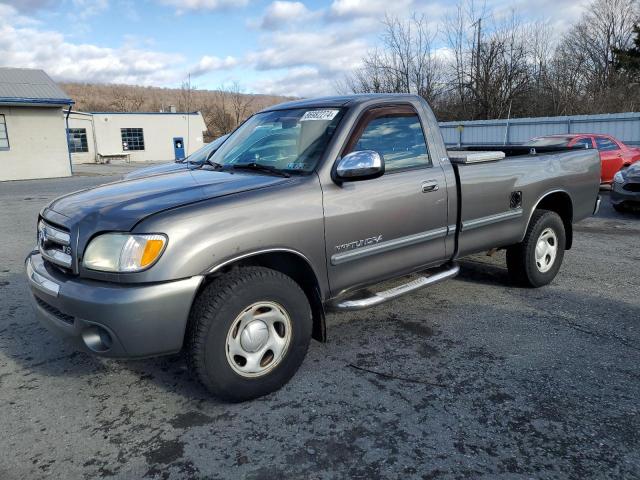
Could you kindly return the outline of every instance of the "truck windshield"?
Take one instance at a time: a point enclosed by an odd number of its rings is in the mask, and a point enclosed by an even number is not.
[[[176,161],[180,163],[187,162],[194,164],[199,164],[203,163],[210,154],[215,147],[214,147],[209,143],[190,155],[185,158],[177,160]]]
[[[184,159],[175,160],[176,162],[181,163],[187,162],[198,165],[204,163],[207,158],[224,142],[228,135],[224,135],[205,145]]]
[[[210,159],[212,163],[231,168],[236,165],[259,164],[288,173],[309,172],[314,169],[332,136],[344,112],[338,108],[300,108],[259,113],[250,118],[228,138]]]

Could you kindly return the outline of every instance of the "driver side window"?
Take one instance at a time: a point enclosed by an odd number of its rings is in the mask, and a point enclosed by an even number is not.
[[[368,121],[365,119],[366,125],[361,129],[356,141],[350,142],[352,146],[348,152],[368,150],[376,151],[383,156],[385,163],[385,170],[388,172],[406,169],[431,166],[431,162],[419,117],[413,111],[397,111],[400,109],[380,109],[380,111],[370,115]]]
[[[598,150],[603,151],[609,151],[618,150],[619,148],[617,144],[610,139],[605,137],[596,137],[596,142]]]

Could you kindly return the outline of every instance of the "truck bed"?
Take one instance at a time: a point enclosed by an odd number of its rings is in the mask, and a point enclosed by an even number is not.
[[[573,202],[573,222],[593,214],[593,200],[597,195],[600,161],[598,152],[594,150],[548,147],[531,151],[530,146],[481,146],[447,151],[458,183],[458,238],[456,256],[461,256],[483,250],[511,245],[522,240],[529,218],[539,199],[552,192],[566,192]]]

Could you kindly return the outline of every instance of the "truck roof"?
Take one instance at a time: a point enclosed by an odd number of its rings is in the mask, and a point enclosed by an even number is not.
[[[352,106],[368,102],[375,99],[380,100],[398,99],[402,98],[407,99],[411,99],[420,98],[416,95],[410,94],[382,94],[379,93],[375,94],[355,94],[339,96],[332,96],[297,100],[270,106],[261,111],[271,111],[296,108],[325,107],[341,107]]]

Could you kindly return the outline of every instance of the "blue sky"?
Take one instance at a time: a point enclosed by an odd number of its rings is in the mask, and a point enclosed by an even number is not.
[[[455,9],[455,0],[305,0],[299,1],[233,0],[0,0],[0,61],[2,66],[42,68],[57,80],[118,83],[176,87],[191,73],[193,83],[199,88],[213,89],[237,80],[246,91],[301,96],[334,94],[336,82],[347,72],[358,67],[360,59],[379,42],[382,18],[387,13],[407,18],[414,13],[425,14],[436,30],[438,24]],[[560,35],[568,22],[578,17],[588,0],[483,0],[487,10],[499,17],[513,9],[525,21],[549,20],[554,35]],[[442,35],[436,35],[436,46],[446,54],[446,45]]]

